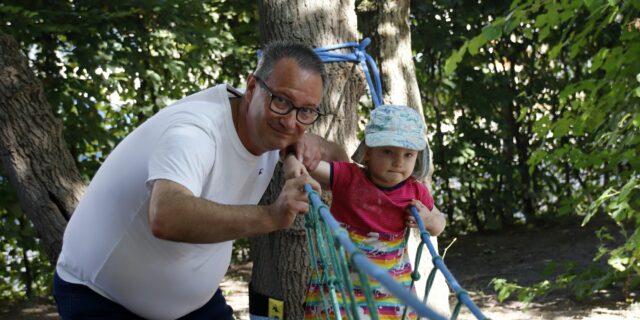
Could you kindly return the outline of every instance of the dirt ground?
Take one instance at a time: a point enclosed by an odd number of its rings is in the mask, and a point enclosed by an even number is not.
[[[446,254],[444,261],[458,281],[470,294],[472,299],[489,318],[496,319],[633,319],[640,319],[640,292],[636,291],[630,294],[634,302],[625,303],[621,287],[602,291],[587,299],[578,302],[571,293],[566,291],[553,292],[527,305],[511,299],[499,304],[495,291],[489,283],[494,278],[503,278],[522,285],[529,285],[555,277],[558,272],[549,276],[543,271],[552,260],[558,267],[569,261],[574,261],[578,269],[587,266],[595,256],[599,242],[594,232],[603,225],[603,221],[595,221],[579,228],[579,222],[575,222],[507,233],[486,235],[476,234],[458,237]],[[462,319],[471,319],[468,312],[462,312]],[[442,246],[450,244],[454,239],[444,239]],[[615,230],[616,226],[608,225],[609,230]]]
[[[632,297],[635,302],[625,303],[620,289],[599,292],[596,296],[580,301],[575,300],[569,292],[554,292],[529,304],[525,304],[514,299],[508,299],[502,303],[498,302],[497,294],[489,284],[493,278],[502,278],[524,285],[529,285],[545,280],[544,271],[548,263],[553,261],[560,265],[567,261],[575,261],[578,266],[587,266],[595,255],[599,241],[594,232],[604,223],[595,222],[581,228],[578,222],[568,223],[515,232],[490,234],[475,234],[454,238],[443,238],[440,242],[440,253],[453,241],[444,258],[445,263],[461,286],[468,291],[472,299],[488,318],[511,320],[540,319],[566,320],[573,319],[609,320],[628,319],[640,319],[640,292],[633,292]],[[248,319],[248,300],[246,296],[246,282],[250,277],[250,265],[232,267],[222,286],[239,319],[243,320]],[[458,319],[475,319],[464,306]],[[458,301],[452,295],[449,302],[452,309]],[[609,226],[611,231],[616,226]]]
[[[631,297],[635,302],[625,303],[619,288],[600,292],[595,296],[583,301],[577,301],[567,292],[558,292],[550,294],[527,305],[512,299],[499,303],[495,292],[489,284],[492,278],[500,277],[526,285],[544,280],[543,271],[549,262],[554,261],[559,264],[571,260],[575,261],[581,266],[587,265],[595,254],[598,241],[594,234],[597,224],[590,224],[581,229],[574,223],[508,233],[460,236],[456,239],[446,238],[441,239],[441,250],[453,241],[444,258],[445,263],[461,285],[469,292],[472,299],[488,318],[509,320],[540,319],[567,320],[572,319],[640,319],[640,292],[633,292]],[[221,286],[229,304],[234,308],[237,318],[241,320],[248,319],[247,281],[250,277],[251,263],[243,265],[236,265],[231,267]],[[58,319],[54,305],[47,300],[8,303],[0,301],[0,319]],[[474,319],[464,307],[458,319]],[[456,302],[452,296],[451,307],[453,308]]]

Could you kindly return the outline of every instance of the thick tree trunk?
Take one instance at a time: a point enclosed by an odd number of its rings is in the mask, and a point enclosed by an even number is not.
[[[410,1],[405,0],[397,1],[363,1],[359,7],[359,28],[362,32],[364,37],[369,37],[373,40],[370,49],[378,65],[382,80],[383,100],[388,103],[392,102],[398,104],[408,105],[421,110],[422,104],[415,71],[411,46],[411,34],[409,26],[409,11]]]
[[[22,209],[33,223],[51,261],[55,262],[60,251],[64,229],[83,192],[85,185],[65,144],[62,135],[62,126],[59,120],[54,117],[52,110],[45,97],[42,85],[30,69],[26,58],[21,52],[16,42],[12,37],[0,32],[0,158],[2,162],[4,173],[9,179],[18,196]]]
[[[358,40],[356,25],[355,5],[353,0],[341,1],[335,0],[319,2],[311,0],[304,0],[293,2],[281,0],[265,0],[260,3],[260,24],[261,40],[263,44],[275,40],[284,40],[300,42],[316,47],[321,47]],[[285,319],[299,319],[303,317],[302,305],[306,288],[306,284],[310,273],[306,236],[302,218],[298,218],[290,229],[269,234],[251,239],[251,255],[254,263],[251,284],[256,292],[285,301],[284,313]],[[350,63],[333,63],[326,65],[329,82],[323,99],[322,108],[330,114],[314,125],[310,131],[328,138],[345,146],[348,152],[353,152],[357,144],[357,102],[364,92],[364,83],[362,73],[359,67],[354,69]],[[271,185],[263,197],[262,203],[270,203],[276,198],[283,182],[278,169]]]

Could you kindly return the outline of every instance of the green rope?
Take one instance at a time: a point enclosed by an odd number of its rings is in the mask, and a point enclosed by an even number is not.
[[[368,281],[368,277],[363,270],[357,270],[358,275],[361,281],[362,291],[364,291],[366,301],[372,320],[378,320],[377,308],[374,303],[374,299],[372,295],[372,291],[369,285]],[[354,261],[355,257],[359,255],[364,255],[359,251],[351,255],[350,259],[353,265],[355,265]]]

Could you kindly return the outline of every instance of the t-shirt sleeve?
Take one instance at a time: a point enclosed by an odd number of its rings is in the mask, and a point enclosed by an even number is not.
[[[352,175],[350,163],[346,162],[336,161],[332,161],[330,164],[330,182],[332,191],[335,191],[335,189],[351,181]]]
[[[434,207],[434,200],[432,196],[429,191],[424,184],[417,182],[416,183],[416,184],[418,188],[418,192],[419,200],[431,211]]]
[[[211,171],[214,163],[216,148],[215,140],[204,131],[202,127],[194,123],[183,122],[175,124],[170,127],[163,133],[150,157],[148,164],[148,176],[147,185],[149,186],[152,181],[159,179],[166,179],[177,183],[187,188],[196,196],[200,196],[203,188],[204,181]]]

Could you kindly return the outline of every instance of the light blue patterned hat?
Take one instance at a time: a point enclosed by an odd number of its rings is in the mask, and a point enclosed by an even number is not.
[[[369,121],[365,129],[365,142],[368,147],[377,147],[388,146],[399,147],[414,150],[424,150],[427,144],[425,127],[420,115],[417,111],[406,106],[398,105],[382,105],[377,107],[371,112]]]

